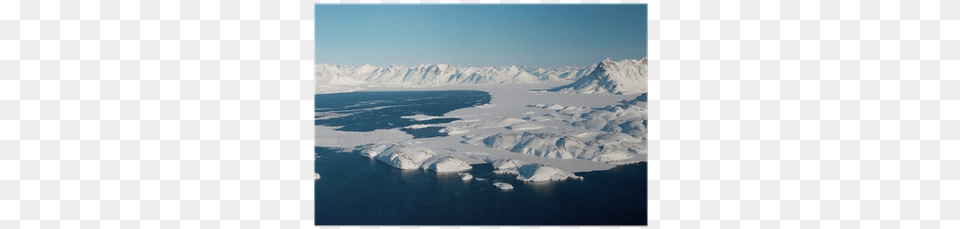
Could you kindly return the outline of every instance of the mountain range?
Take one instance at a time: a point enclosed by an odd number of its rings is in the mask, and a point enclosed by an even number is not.
[[[333,64],[315,64],[316,94],[356,91],[368,86],[431,87],[447,85],[472,84],[516,84],[539,83],[573,83],[550,90],[567,93],[594,94],[612,93],[621,94],[646,93],[646,69],[647,57],[640,60],[627,59],[619,61],[614,61],[608,58],[599,63],[584,67],[531,68],[514,66],[502,67],[463,67],[444,64],[421,64],[414,66],[393,65],[389,66],[373,66],[368,64],[359,67]]]

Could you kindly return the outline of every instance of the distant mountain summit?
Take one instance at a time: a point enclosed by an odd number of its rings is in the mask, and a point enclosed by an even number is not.
[[[594,70],[590,74],[580,78],[573,83],[548,90],[549,91],[578,94],[639,94],[648,92],[647,83],[647,56],[639,60],[631,59],[626,59],[619,61],[614,61],[608,58],[600,62]]]

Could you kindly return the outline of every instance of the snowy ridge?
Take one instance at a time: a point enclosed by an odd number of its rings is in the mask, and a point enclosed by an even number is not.
[[[515,153],[547,158],[574,159],[615,164],[633,163],[646,160],[647,148],[646,144],[647,136],[647,95],[645,93],[632,99],[626,99],[605,107],[595,108],[576,106],[533,104],[526,107],[554,110],[561,115],[547,113],[543,116],[552,115],[558,118],[572,119],[568,123],[579,130],[557,131],[536,129],[541,125],[519,122],[510,124],[506,129],[522,131],[463,136],[461,143],[504,150]],[[500,124],[491,126],[504,126],[501,121],[517,119],[511,117],[478,122],[482,123],[489,122]],[[498,161],[490,161],[497,163],[506,163]],[[522,120],[535,118],[529,117]]]
[[[534,69],[514,66],[504,67],[463,67],[444,64],[421,64],[414,66],[373,66],[368,64],[359,67],[330,64],[315,64],[315,71],[316,94],[347,92],[359,90],[367,86],[430,87],[434,86],[464,84],[515,84],[557,82],[570,82],[590,74],[597,65],[593,65],[586,67],[561,67],[549,69],[545,68]]]
[[[647,92],[647,58],[645,57],[639,60],[627,59],[619,61],[614,61],[609,58],[602,61],[590,74],[579,79],[571,84],[551,89],[549,91],[579,94],[638,94]]]
[[[628,134],[639,139],[645,140],[647,135],[647,128],[646,124],[647,116],[647,94],[645,93],[632,100],[625,100],[621,101],[617,104],[593,110],[587,113],[581,115],[582,121],[573,122],[572,125],[585,128],[591,130],[600,130],[606,132],[621,133]]]
[[[425,147],[409,142],[403,142],[386,145],[379,144],[370,146],[360,152],[360,155],[365,157],[374,158],[398,169],[415,169],[419,168],[431,170],[438,172],[453,172],[467,170],[473,168],[468,163],[458,158],[447,156],[437,156],[437,153]]]
[[[575,137],[549,133],[527,133],[502,133],[465,138],[462,143],[506,150],[512,152],[540,157],[564,159],[577,159],[618,164],[633,162],[639,156],[646,156],[646,145],[642,142],[627,135],[620,135],[610,134],[600,136],[600,140],[588,140]]]

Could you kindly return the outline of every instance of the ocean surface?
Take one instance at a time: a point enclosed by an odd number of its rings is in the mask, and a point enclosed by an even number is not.
[[[321,113],[315,118],[320,118],[324,116],[333,117],[315,120],[315,125],[332,126],[340,126],[336,130],[347,131],[372,131],[378,129],[389,129],[403,127],[415,124],[429,124],[448,123],[460,119],[454,118],[438,118],[420,121],[401,117],[416,115],[441,116],[453,110],[481,105],[490,102],[491,97],[488,92],[468,90],[460,91],[413,91],[391,92],[357,92],[315,95],[315,111]]]
[[[399,170],[376,160],[360,156],[357,152],[340,152],[336,149],[316,147],[315,171],[323,177],[315,182],[315,224],[320,225],[647,225],[647,163],[618,166],[610,170],[579,173],[585,179],[535,183],[518,181],[514,175],[492,173],[493,169],[490,164],[477,164],[469,171],[476,179],[463,182],[455,173],[440,173],[424,170]],[[418,114],[441,116],[449,111],[489,103],[490,95],[481,91],[409,91],[405,92],[359,92],[316,95],[317,111],[321,113],[317,125],[336,126],[345,131],[368,131],[401,127],[413,124],[445,123],[456,120],[446,118],[417,121],[400,117]],[[407,131],[417,137],[432,137],[438,135],[425,128]],[[502,191],[491,184],[498,181],[514,185],[514,190]]]

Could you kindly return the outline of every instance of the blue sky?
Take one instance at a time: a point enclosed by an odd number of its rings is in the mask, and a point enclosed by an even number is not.
[[[462,66],[499,66],[524,65],[533,67],[586,66],[600,61],[608,57],[617,60],[628,58],[638,59],[647,55],[647,6],[643,4],[611,4],[537,5],[533,4],[501,5],[392,5],[367,4],[363,5],[319,4],[315,6],[316,28],[316,62],[352,65],[356,66],[367,64],[382,66],[391,65],[413,65],[421,63],[444,63]]]

